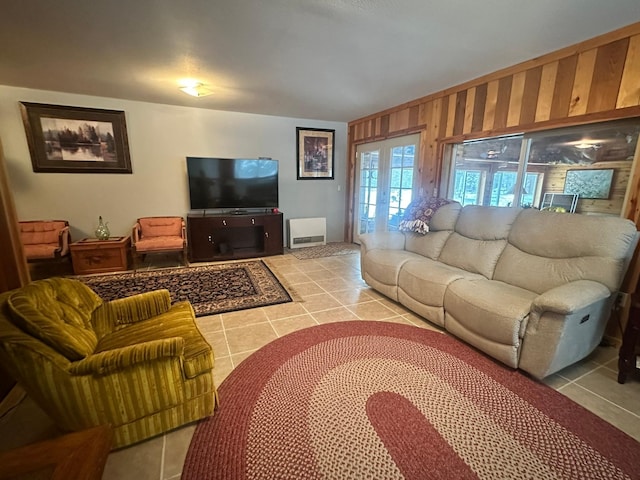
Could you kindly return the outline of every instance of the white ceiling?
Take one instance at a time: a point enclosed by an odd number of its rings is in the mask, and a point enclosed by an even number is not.
[[[640,0],[215,0],[37,0],[5,1],[0,10],[0,84],[6,85],[203,108],[345,122],[409,101],[635,22],[640,20]],[[215,92],[209,97],[193,98],[177,90],[180,79],[195,77]]]

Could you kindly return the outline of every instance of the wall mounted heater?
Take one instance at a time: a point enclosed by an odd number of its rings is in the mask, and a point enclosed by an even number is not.
[[[289,248],[292,249],[326,244],[326,217],[319,217],[317,218],[301,218],[289,220]]]

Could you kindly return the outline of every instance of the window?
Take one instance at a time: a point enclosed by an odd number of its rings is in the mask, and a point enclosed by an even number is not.
[[[453,145],[451,152],[447,196],[465,205],[473,204],[494,206],[543,208],[545,194],[551,195],[579,193],[575,208],[577,213],[621,214],[622,207],[640,130],[640,119],[633,119],[580,126],[530,134],[500,137],[470,141]],[[579,182],[599,182],[596,186]]]

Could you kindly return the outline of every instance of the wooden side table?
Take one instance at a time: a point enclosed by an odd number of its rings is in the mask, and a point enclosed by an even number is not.
[[[33,478],[59,480],[67,479],[82,480],[101,480],[106,461],[111,448],[112,434],[111,428],[107,426],[100,426],[81,431],[68,434],[63,436],[0,453],[0,479]]]
[[[632,295],[631,304],[628,321],[623,334],[622,344],[619,353],[618,369],[619,367],[618,382],[622,384],[626,381],[627,373],[640,372],[637,362],[640,360],[640,295]]]
[[[129,263],[131,243],[130,235],[121,237],[112,237],[107,240],[99,240],[95,238],[87,238],[71,244],[70,248],[74,272],[77,275],[112,272],[127,270]]]

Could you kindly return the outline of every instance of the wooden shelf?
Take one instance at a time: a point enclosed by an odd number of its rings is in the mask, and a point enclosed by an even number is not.
[[[283,213],[249,213],[240,215],[188,215],[187,220],[188,252],[190,262],[240,259],[283,254]]]

